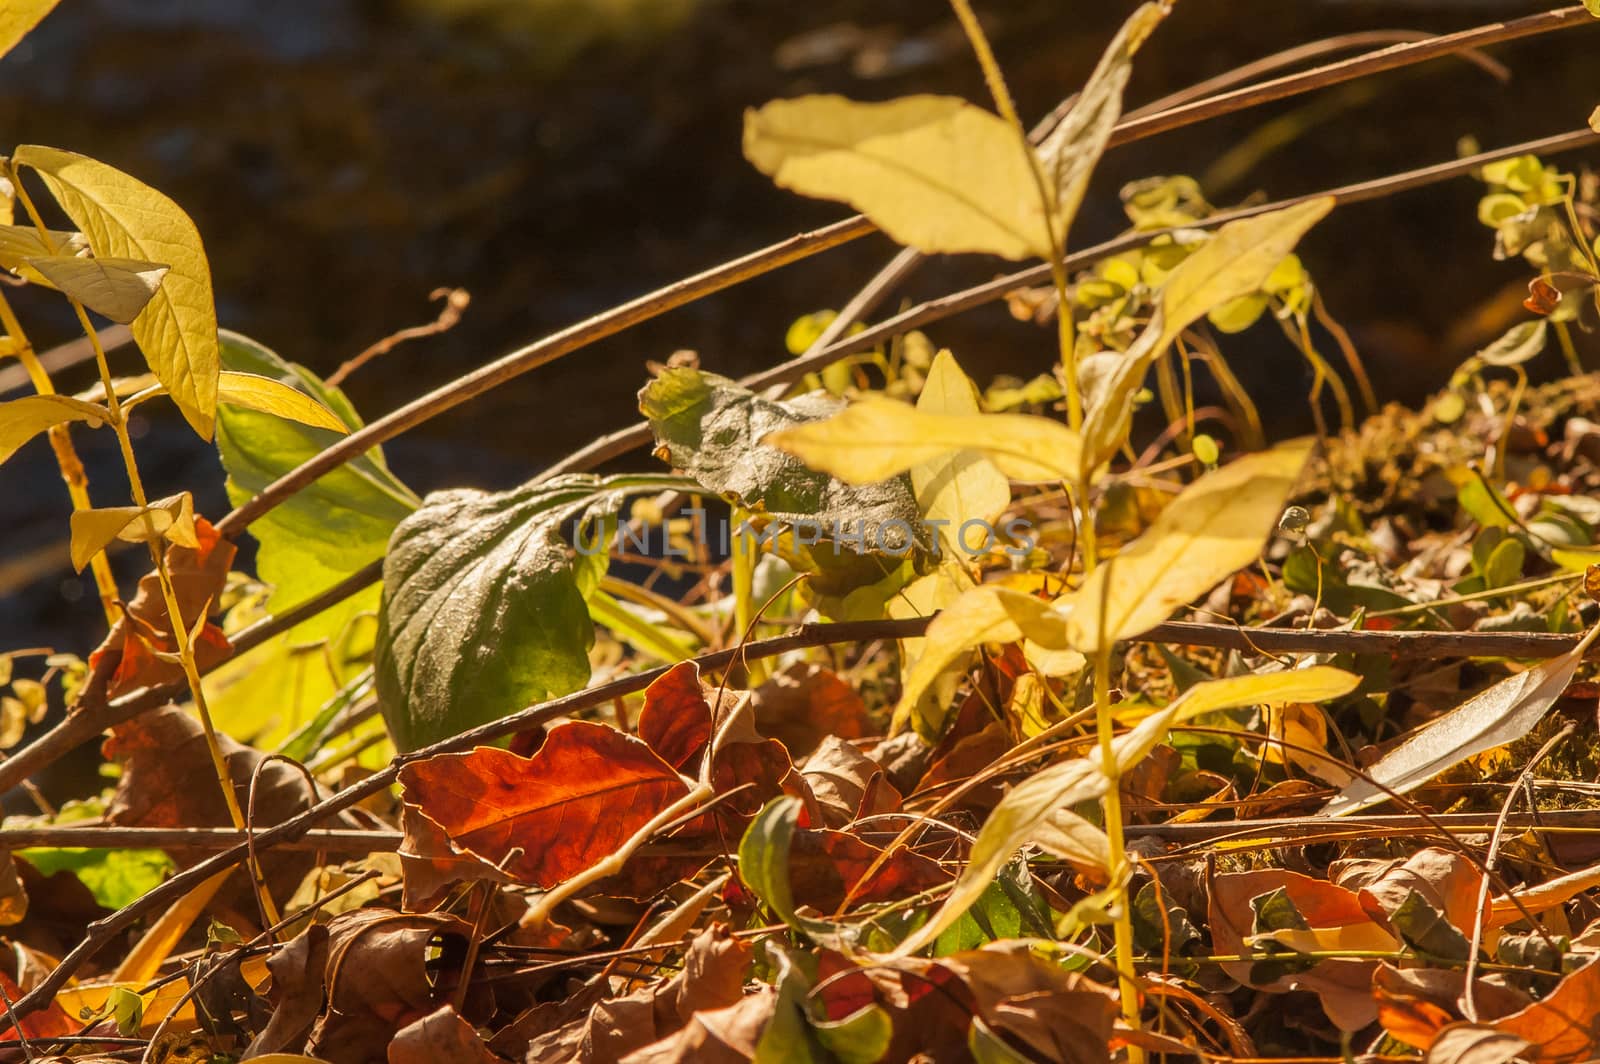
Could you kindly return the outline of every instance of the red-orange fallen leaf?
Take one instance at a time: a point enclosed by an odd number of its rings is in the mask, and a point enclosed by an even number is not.
[[[53,1002],[27,1015],[20,1024],[22,1038],[37,1039],[69,1035],[77,1032],[80,1026],[57,1002]],[[8,973],[0,970],[0,989],[5,992],[6,1000],[14,1002],[23,996],[24,990]],[[18,1027],[7,1023],[0,1031],[0,1040],[12,1040],[18,1038]]]
[[[1257,952],[1245,940],[1253,934],[1255,919],[1250,900],[1283,888],[1314,934],[1319,948],[1336,948],[1358,942],[1366,948],[1398,948],[1398,943],[1371,919],[1356,892],[1316,878],[1280,869],[1268,869],[1249,872],[1219,875],[1212,880],[1209,916],[1214,952],[1225,955]],[[1276,993],[1300,988],[1316,992],[1328,1017],[1343,1030],[1353,1031],[1369,1025],[1377,1016],[1377,1007],[1369,990],[1376,962],[1348,959],[1321,960],[1311,970],[1277,977],[1266,983],[1251,982],[1252,963],[1231,962],[1221,965],[1239,983]]]
[[[453,883],[466,880],[486,880],[507,884],[511,879],[478,857],[458,852],[452,847],[448,833],[413,806],[403,803],[401,811],[402,842],[398,850],[403,878],[403,906],[406,911],[424,911],[440,898]]]
[[[865,703],[853,687],[832,671],[814,663],[798,662],[773,676],[753,692],[752,706],[757,724],[763,734],[780,740],[794,757],[804,756],[832,737],[843,739],[860,738],[868,734],[868,716]]]
[[[1533,1045],[1526,1057],[1537,1064],[1574,1064],[1600,1056],[1600,958],[1565,977],[1547,997],[1495,1022],[1496,1029],[1523,1039]]]
[[[1369,869],[1359,884],[1352,879],[1337,876],[1338,862],[1330,872],[1345,887],[1359,887],[1359,896],[1364,908],[1380,924],[1389,925],[1389,920],[1413,890],[1445,917],[1448,922],[1464,935],[1470,936],[1474,926],[1483,874],[1461,854],[1438,847],[1426,847],[1402,861],[1390,861]],[[1493,908],[1486,900],[1481,914],[1486,927]]]
[[[1372,978],[1372,994],[1377,1005],[1379,1021],[1393,1038],[1419,1049],[1428,1050],[1440,1032],[1463,1017],[1466,979],[1464,970],[1435,968],[1400,969],[1386,962],[1378,967]],[[1473,993],[1480,1019],[1486,1022],[1521,1011],[1530,1004],[1529,996],[1514,988],[1479,980]]]
[[[638,734],[664,761],[679,771],[690,772],[691,762],[711,739],[712,711],[698,677],[698,667],[693,661],[684,661],[674,666],[646,689],[637,724]]]
[[[540,750],[530,759],[484,746],[465,754],[445,754],[408,764],[399,771],[404,800],[443,829],[456,849],[476,856],[523,883],[549,889],[612,854],[653,817],[689,790],[684,780],[645,743],[604,725],[575,721],[552,728]]]
[[[142,578],[124,613],[89,659],[90,672],[76,706],[87,709],[143,686],[184,680],[181,664],[156,657],[156,652],[176,653],[177,647],[158,574],[152,572]],[[236,551],[234,546],[201,516],[194,519],[199,547],[168,546],[165,558],[176,601],[187,628],[191,628],[203,610],[214,610]],[[232,649],[218,625],[206,623],[193,648],[202,671],[226,659]]]
[[[790,855],[790,878],[795,901],[823,912],[833,912],[853,889],[852,905],[906,898],[949,882],[952,876],[935,861],[903,848],[896,851],[864,883],[862,879],[882,850],[851,834],[834,830],[801,828],[793,834]]]

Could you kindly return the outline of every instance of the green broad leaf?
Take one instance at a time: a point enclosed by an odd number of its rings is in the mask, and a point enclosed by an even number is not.
[[[935,956],[946,956],[980,948],[991,943],[1020,938],[1054,938],[1049,905],[1034,884],[1025,861],[1017,858],[1005,866],[966,912],[936,939],[932,951]]]
[[[893,1021],[889,1011],[876,1004],[868,1004],[850,1015],[836,1021],[811,1018],[812,1031],[823,1046],[841,1064],[877,1064],[888,1051],[893,1039]]]
[[[1033,152],[1019,131],[1001,118],[954,96],[912,95],[881,103],[859,103],[833,94],[774,101],[745,113],[744,153],[751,163],[781,186],[805,195],[848,203],[867,216],[892,239],[929,254],[979,252],[1014,260],[1052,255],[1051,224],[1042,202]],[[1056,211],[1054,188],[1048,188],[1051,215]]]
[[[0,463],[5,462],[24,444],[38,434],[54,426],[74,421],[85,421],[95,428],[110,421],[110,412],[101,405],[62,395],[34,395],[0,403]]]
[[[1083,430],[1083,470],[1085,474],[1103,464],[1120,446],[1129,429],[1134,398],[1154,360],[1188,327],[1218,307],[1261,290],[1303,235],[1335,206],[1333,197],[1323,197],[1226,224],[1170,271],[1162,285],[1151,321],[1126,352],[1116,356],[1112,368],[1095,381],[1088,397],[1088,409]]]
[[[17,855],[24,858],[43,875],[49,876],[61,871],[70,873],[80,880],[99,904],[113,910],[123,908],[159,885],[174,868],[172,860],[161,850],[129,848],[107,849],[72,847],[40,847],[18,850]]]
[[[881,550],[903,555],[911,548],[904,538],[908,529],[916,542],[923,542],[918,507],[908,478],[901,476],[853,484],[808,468],[798,459],[762,442],[769,434],[829,418],[843,408],[837,400],[811,394],[781,403],[766,399],[725,378],[690,368],[669,369],[639,392],[640,410],[651,424],[659,456],[706,488],[799,529],[818,531],[859,555]]]
[[[806,935],[820,945],[828,946],[841,943],[841,927],[831,922],[801,915],[794,904],[789,871],[790,852],[801,806],[800,800],[790,796],[783,796],[770,801],[751,822],[740,842],[738,850],[738,871],[743,882],[788,926]]]
[[[268,614],[292,607],[336,584],[383,556],[392,530],[420,504],[413,493],[390,472],[378,447],[318,479],[252,524],[249,531],[258,541],[257,576],[273,590],[263,606]],[[270,747],[310,719],[361,667],[372,646],[380,590],[374,585],[219,668],[205,680],[213,713],[228,732]],[[252,405],[224,402],[218,408],[216,442],[226,472],[229,501],[239,506],[284,474],[363,424],[340,390],[327,387],[315,375],[244,336],[224,330],[221,335],[224,381],[242,381]],[[339,430],[303,423],[313,417],[335,419]]]
[[[595,637],[587,603],[609,561],[603,540],[591,525],[615,513],[626,491],[682,489],[685,482],[676,478],[609,478],[572,474],[498,493],[466,489],[434,493],[394,531],[385,560],[377,642],[376,675],[380,708],[399,749],[415,749],[584,686],[590,676],[588,651]],[[577,549],[563,537],[563,527],[578,521]]]
[[[57,4],[60,0],[6,0],[6,4],[0,5],[0,57],[4,56],[32,30]]]
[[[380,448],[375,448],[322,477],[253,523],[249,531],[263,544],[260,578],[280,589],[270,605],[275,608],[292,605],[306,595],[290,598],[280,591],[287,584],[301,584],[293,593],[322,591],[326,585],[307,587],[296,577],[305,558],[313,559],[324,569],[348,575],[382,556],[392,530],[420,504],[416,496],[389,471]],[[228,404],[218,412],[217,444],[226,473],[229,501],[240,506],[282,476],[340,440],[345,432],[313,426],[275,412]],[[228,372],[273,380],[303,394],[331,413],[350,432],[364,424],[340,390],[326,386],[312,373],[238,333],[222,332],[222,360]]]
[[[1548,322],[1542,318],[1517,324],[1488,346],[1478,351],[1477,356],[1487,364],[1499,367],[1509,367],[1522,364],[1537,356],[1546,346],[1548,331]]]
[[[218,332],[210,269],[198,230],[187,214],[170,198],[121,171],[83,155],[35,145],[18,147],[12,163],[36,170],[58,203],[86,237],[97,258],[167,263],[169,270],[153,297],[130,323],[131,333],[150,366],[192,426],[205,440],[212,438],[217,402],[217,380],[221,367]]]
[[[25,260],[58,290],[112,321],[123,324],[133,321],[155,295],[168,271],[166,266],[134,259],[44,255]]]

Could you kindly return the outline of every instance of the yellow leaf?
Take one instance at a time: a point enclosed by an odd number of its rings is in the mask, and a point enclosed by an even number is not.
[[[1058,600],[1057,609],[1071,609],[1066,632],[1069,645],[1089,655],[1101,647],[1141,633],[1166,620],[1173,611],[1255,560],[1277,521],[1312,447],[1311,441],[1297,440],[1245,457],[1199,478],[1170,503],[1146,532],[1121,553],[1101,565],[1080,588]]]
[[[128,506],[73,511],[70,518],[70,555],[75,569],[80,571],[111,542],[118,539],[128,542],[147,542],[153,538],[164,538],[178,545],[194,548],[199,546],[194,521],[192,496],[187,491],[144,506]]]
[[[35,168],[65,212],[85,235],[94,254],[102,258],[135,259],[168,263],[170,269],[158,291],[129,326],[147,362],[171,394],[186,419],[204,439],[210,439],[214,425],[220,353],[210,269],[198,231],[186,213],[168,197],[127,174],[83,155],[29,144],[15,150],[14,165]]]
[[[35,435],[55,425],[71,421],[86,421],[96,428],[110,420],[108,409],[96,404],[60,395],[35,395],[0,403],[0,463],[6,461],[19,448]]]
[[[1360,678],[1354,674],[1331,666],[1312,666],[1306,668],[1275,672],[1243,675],[1195,684],[1178,701],[1179,708],[1178,719],[1184,721],[1222,709],[1251,705],[1282,705],[1293,702],[1308,703],[1327,701],[1347,694],[1358,686]]]
[[[332,411],[310,396],[275,379],[251,373],[224,371],[219,376],[218,401],[244,407],[315,427],[328,429],[344,436],[350,430]]]
[[[1597,106],[1595,110],[1589,118],[1589,125],[1595,132],[1600,132],[1600,106]]]
[[[13,49],[56,5],[60,0],[5,0],[0,6],[0,58]]]
[[[33,225],[0,225],[0,268],[16,271],[25,275],[37,272],[26,270],[26,260],[33,257],[63,254],[70,255],[87,249],[88,245],[82,234],[68,231],[49,231],[47,240]]]
[[[997,116],[952,96],[913,95],[882,103],[858,103],[833,94],[772,102],[745,115],[744,150],[747,159],[779,185],[805,195],[849,203],[895,240],[927,253],[983,252],[1011,259],[1049,256],[1053,250],[1031,149],[1016,129]]]
[[[971,576],[961,567],[945,563],[933,572],[919,578],[890,598],[885,607],[886,614],[895,619],[928,616],[948,607],[973,585]],[[958,678],[951,669],[930,684],[926,696],[917,703],[905,704],[905,711],[896,710],[890,729],[897,733],[911,726],[928,741],[935,742],[942,733],[945,712]],[[924,637],[900,640],[900,678],[903,691],[914,664],[923,655],[926,642]]]
[[[1062,221],[1058,234],[1062,241],[1080,205],[1090,178],[1120,117],[1124,90],[1130,77],[1133,56],[1168,12],[1165,5],[1145,2],[1127,19],[1105,52],[1068,113],[1042,143],[1039,155],[1056,188]]]
[[[958,563],[968,560],[969,551],[960,534],[965,521],[990,521],[1010,503],[1010,488],[1005,476],[990,461],[974,450],[952,452],[912,467],[909,472],[918,506],[924,518],[939,531],[939,541],[949,549]],[[947,349],[936,354],[915,409],[921,413],[947,415],[978,415],[979,411],[976,389]]]
[[[935,915],[896,949],[895,956],[906,956],[928,945],[956,920],[987,890],[1002,866],[1023,845],[1035,842],[1043,846],[1069,846],[1062,833],[1070,833],[1073,825],[1061,814],[1075,804],[1102,796],[1108,784],[1097,749],[1087,757],[1054,765],[1030,776],[1012,788],[990,814],[971,849],[968,865]],[[1162,740],[1175,719],[1200,712],[1252,705],[1279,696],[1296,699],[1298,690],[1334,688],[1337,678],[1327,674],[1299,677],[1300,670],[1259,676],[1253,675],[1198,682],[1172,703],[1144,718],[1132,730],[1113,739],[1113,750],[1120,774],[1126,774]],[[1087,855],[1089,847],[1080,832],[1079,843],[1068,851],[1078,860]],[[1352,689],[1358,678],[1331,668],[1327,673],[1340,673]]]
[[[1262,748],[1262,761],[1281,764],[1292,764],[1314,778],[1339,787],[1347,785],[1354,777],[1334,760],[1307,752],[1325,750],[1327,746],[1327,725],[1323,714],[1314,706],[1301,702],[1291,702],[1268,709],[1265,720],[1269,742]]]
[[[881,397],[867,397],[831,418],[768,435],[762,442],[796,455],[812,467],[852,484],[874,483],[905,472],[915,466],[961,450],[979,451],[1010,479],[1025,482],[1057,482],[1075,475],[1079,454],[1079,436],[1064,425],[1049,418],[1020,414],[926,414],[905,404]]]
[[[112,321],[123,324],[130,323],[154,296],[168,270],[167,266],[131,259],[77,257],[68,254],[30,257],[26,263],[37,270],[52,286]]]
[[[904,678],[901,697],[894,716],[895,727],[903,726],[926,690],[948,667],[969,651],[983,644],[1017,642],[1028,636],[1046,635],[1041,645],[1060,642],[1060,619],[1051,615],[1049,604],[1032,596],[994,586],[981,586],[967,591],[951,602],[933,619],[922,639],[921,651]]]
[[[1324,197],[1226,224],[1171,271],[1162,286],[1157,307],[1144,331],[1093,387],[1083,428],[1083,461],[1088,469],[1101,465],[1118,448],[1129,430],[1133,398],[1153,361],[1188,327],[1214,309],[1259,290],[1307,230],[1330,211],[1335,203],[1333,197]]]

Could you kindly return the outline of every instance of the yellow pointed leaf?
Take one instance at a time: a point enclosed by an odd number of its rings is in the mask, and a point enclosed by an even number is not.
[[[953,96],[913,95],[882,103],[859,103],[834,94],[775,101],[745,113],[744,152],[751,163],[781,186],[805,195],[849,203],[896,241],[928,253],[981,252],[1014,260],[1050,256],[1052,245],[1031,150],[1017,130],[995,115]]]
[[[978,451],[956,451],[916,465],[909,470],[915,497],[923,517],[938,530],[941,550],[948,549],[958,563],[967,561],[972,552],[961,535],[963,523],[972,520],[989,522],[1010,504],[1010,489],[1006,477]],[[979,415],[976,389],[947,349],[937,352],[915,407],[921,413],[951,415]]]
[[[55,425],[73,421],[85,421],[96,427],[109,421],[110,415],[106,408],[93,403],[61,395],[33,395],[0,404],[0,463],[8,460],[15,451],[34,436]]]
[[[951,665],[972,649],[988,643],[1008,643],[1022,640],[1025,635],[1036,637],[1041,634],[1059,646],[1061,619],[1051,613],[1049,604],[1032,596],[999,587],[981,586],[967,591],[951,602],[933,619],[921,641],[920,652],[903,679],[901,698],[893,717],[897,728],[910,720],[912,711],[930,685]]]
[[[1056,187],[1063,223],[1059,228],[1062,240],[1082,200],[1090,178],[1121,115],[1124,89],[1131,75],[1132,57],[1169,11],[1165,5],[1147,1],[1132,13],[1108,47],[1068,113],[1043,141],[1039,154]]]
[[[65,212],[85,235],[96,257],[169,263],[170,268],[157,293],[129,325],[137,345],[188,421],[203,438],[210,439],[214,425],[220,353],[210,269],[198,231],[186,213],[168,197],[119,170],[79,154],[29,144],[15,150],[13,164],[35,169]]]
[[[143,506],[114,507],[74,511],[70,518],[70,556],[75,569],[81,571],[91,559],[113,541],[144,542],[154,537],[167,539],[176,544],[193,548],[199,546],[194,521],[192,496],[187,491]]]
[[[1167,619],[1172,612],[1255,560],[1277,522],[1313,445],[1309,440],[1297,440],[1240,459],[1197,479],[1166,507],[1150,528],[1127,548],[1098,567],[1082,586],[1057,601],[1057,609],[1070,609],[1066,636],[1071,646],[1089,655],[1116,641],[1140,634]]]
[[[1049,418],[1020,414],[937,414],[921,412],[899,401],[869,396],[831,418],[768,435],[763,442],[795,455],[812,467],[852,484],[874,483],[960,450],[979,451],[1010,479],[1025,482],[1056,482],[1074,477],[1079,457],[1079,436],[1064,425]]]
[[[219,376],[218,401],[266,413],[315,427],[328,429],[344,436],[350,430],[332,411],[309,395],[272,378],[244,372],[224,371]]]
[[[154,296],[169,268],[165,266],[133,259],[82,257],[67,255],[31,256],[26,263],[37,270],[52,286],[112,321],[123,324],[130,323]]]
[[[1143,332],[1091,389],[1083,431],[1083,461],[1090,469],[1103,463],[1120,446],[1130,424],[1133,399],[1152,363],[1184,330],[1216,308],[1259,290],[1303,235],[1335,206],[1333,197],[1324,197],[1226,224],[1171,271],[1162,285],[1155,312]]]
[[[968,865],[935,915],[895,949],[896,956],[906,956],[925,947],[954,922],[987,890],[1004,864],[1020,847],[1034,842],[1046,848],[1071,845],[1062,835],[1072,829],[1071,819],[1062,815],[1074,805],[1104,795],[1108,784],[1097,749],[1086,757],[1054,765],[1030,776],[1010,790],[990,814],[971,849]],[[1252,705],[1265,701],[1296,699],[1301,691],[1337,689],[1338,678],[1324,674],[1300,676],[1313,670],[1300,670],[1259,676],[1253,675],[1198,682],[1171,704],[1147,716],[1129,731],[1113,740],[1113,752],[1121,775],[1127,773],[1163,739],[1174,720],[1200,712]],[[1071,846],[1071,854],[1079,860],[1089,854],[1089,845]],[[1345,672],[1347,690],[1352,689],[1359,678]]]
[[[912,582],[888,600],[884,611],[895,620],[929,616],[949,607],[967,590],[973,586],[972,578],[966,569],[948,563]],[[891,731],[898,733],[911,726],[929,742],[936,742],[943,730],[944,718],[958,678],[952,668],[928,684],[923,698],[913,703],[902,703],[903,710],[897,709],[891,723]],[[914,665],[924,654],[926,639],[919,637],[900,640],[900,679],[903,691]]]
[[[1323,702],[1346,695],[1359,685],[1360,676],[1331,666],[1313,666],[1294,670],[1244,675],[1196,684],[1180,700],[1179,721],[1186,721],[1209,712],[1246,705],[1280,706],[1291,703],[1310,703]]]
[[[59,0],[5,0],[0,6],[0,57],[4,56],[18,43],[55,7]]]

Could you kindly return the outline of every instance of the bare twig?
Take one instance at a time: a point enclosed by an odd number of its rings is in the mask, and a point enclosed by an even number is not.
[[[373,422],[289,472],[219,522],[218,529],[230,537],[322,475],[380,443],[530,370],[694,300],[861,236],[875,229],[864,217],[857,216],[768,247],[640,297],[509,354],[430,393]],[[1327,86],[1497,42],[1592,23],[1582,6],[1573,7],[1391,47],[1219,95],[1145,117],[1126,120],[1113,132],[1108,146],[1122,145],[1161,132]]]
[[[376,342],[339,366],[325,381],[326,386],[336,387],[355,371],[373,359],[382,356],[403,342],[435,335],[448,331],[456,325],[470,302],[470,295],[465,289],[440,287],[429,294],[429,301],[445,300],[445,302],[436,319],[428,324],[401,329]]]

